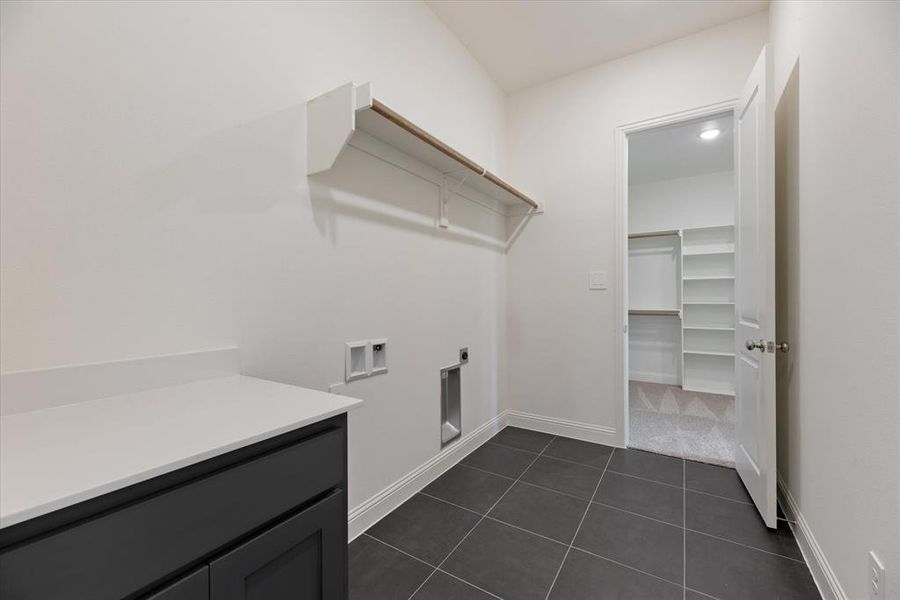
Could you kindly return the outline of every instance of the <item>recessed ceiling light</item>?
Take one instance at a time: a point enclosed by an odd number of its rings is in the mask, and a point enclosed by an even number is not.
[[[713,128],[702,131],[699,135],[700,138],[707,141],[712,140],[718,137],[721,133],[719,129]]]

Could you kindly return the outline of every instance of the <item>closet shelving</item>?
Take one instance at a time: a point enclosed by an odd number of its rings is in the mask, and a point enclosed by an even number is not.
[[[734,236],[733,225],[721,226],[634,233],[629,234],[629,297],[630,301],[629,316],[662,316],[679,317],[681,325],[681,382],[684,390],[734,395],[735,328],[734,323]],[[668,261],[674,258],[674,265],[663,269],[660,263],[660,256]]]
[[[525,208],[527,213],[542,213],[540,204],[530,196],[417,125],[373,96],[371,84],[358,85],[348,83],[307,102],[307,174],[310,175],[331,169],[346,146],[352,146],[368,154],[375,156],[436,184],[440,188],[439,226],[447,227],[446,203],[449,194],[454,193],[478,202],[487,199],[507,208]]]
[[[636,308],[629,307],[629,316],[680,317],[681,313],[677,286],[679,275],[677,258],[681,243],[681,232],[677,230],[665,230],[634,233],[628,235],[629,240],[630,304]],[[659,286],[660,281],[669,281],[673,287]]]
[[[734,227],[724,226],[683,229],[682,234],[682,296],[683,308],[682,331],[682,386],[684,390],[733,395],[735,359],[734,342],[734,278]]]

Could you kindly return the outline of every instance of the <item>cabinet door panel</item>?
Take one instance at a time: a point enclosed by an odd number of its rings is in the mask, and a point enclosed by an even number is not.
[[[345,537],[346,503],[343,492],[337,490],[313,505],[270,528],[210,564],[210,588],[212,600],[338,600],[346,598],[346,541]]]

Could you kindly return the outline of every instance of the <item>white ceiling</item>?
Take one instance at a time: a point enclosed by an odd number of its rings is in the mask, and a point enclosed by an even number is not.
[[[630,135],[628,139],[629,171],[629,183],[636,184],[723,171],[733,170],[734,149],[733,116],[730,112],[722,115],[693,120],[669,126],[651,129]],[[702,140],[697,136],[701,131],[713,128],[719,129],[722,133],[713,140]]]
[[[522,0],[426,0],[427,4],[454,33],[505,91],[512,92],[619,57],[691,34],[766,9],[768,0],[584,0],[580,1]]]

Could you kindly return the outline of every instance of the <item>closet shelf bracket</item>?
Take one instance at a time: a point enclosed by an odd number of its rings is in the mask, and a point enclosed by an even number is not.
[[[441,178],[438,217],[438,227],[444,229],[449,228],[449,217],[447,212],[449,200],[451,194],[458,194],[469,176],[471,172],[467,170],[460,169],[443,173]],[[462,178],[457,181],[449,176],[459,172],[463,172]],[[451,184],[456,184],[451,190],[450,186]]]

